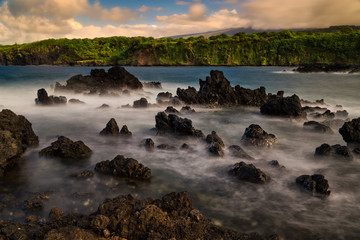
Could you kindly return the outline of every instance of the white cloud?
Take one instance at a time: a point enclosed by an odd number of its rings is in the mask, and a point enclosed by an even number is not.
[[[149,10],[157,11],[161,11],[164,9],[160,7],[150,7],[143,5],[141,7],[137,9],[137,11],[145,13],[146,12],[151,11]]]

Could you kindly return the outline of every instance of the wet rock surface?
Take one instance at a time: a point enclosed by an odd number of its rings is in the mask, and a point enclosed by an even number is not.
[[[119,134],[119,128],[115,119],[113,118],[111,118],[104,129],[100,132],[100,135],[109,136],[118,136]]]
[[[5,109],[0,112],[0,178],[6,170],[14,166],[21,155],[25,152],[28,147],[38,145],[39,141],[32,128],[32,124],[23,116],[17,115],[10,110]]]
[[[117,155],[114,159],[110,161],[111,160],[102,161],[96,164],[95,169],[95,170],[104,174],[114,175],[115,176],[129,178],[144,180],[149,180],[151,177],[151,170],[147,167],[140,163],[136,160],[132,158],[126,158],[121,155]]]
[[[131,74],[122,67],[112,67],[106,73],[104,69],[92,69],[90,75],[88,76],[77,75],[72,77],[66,81],[66,85],[62,85],[57,82],[55,86],[55,92],[59,92],[68,91],[78,93],[83,93],[100,94],[101,92],[112,91],[121,91],[125,89],[135,90],[139,90],[143,88],[142,84],[135,76]]]
[[[313,131],[321,133],[329,134],[333,134],[334,133],[330,127],[324,124],[314,121],[304,122],[304,127],[305,127],[310,130]]]
[[[319,194],[327,196],[330,195],[330,191],[328,190],[329,186],[328,182],[323,175],[317,174],[313,175],[302,175],[296,178],[296,183],[298,184],[304,189],[310,192],[314,195]]]
[[[146,98],[142,98],[133,102],[133,107],[136,108],[146,108],[150,105],[149,104]]]
[[[233,157],[246,159],[249,160],[254,160],[254,158],[252,157],[243,150],[240,146],[236,145],[231,145],[228,149],[230,153]]]
[[[302,108],[300,100],[300,98],[296,95],[295,94],[290,97],[286,97],[272,96],[266,103],[261,106],[260,110],[262,114],[276,116],[281,116],[295,118],[306,119],[306,113]]]
[[[149,198],[141,200],[131,195],[122,195],[111,199],[107,199],[100,204],[97,211],[89,215],[85,215],[71,214],[64,216],[61,210],[57,208],[53,208],[50,213],[51,221],[46,221],[42,223],[34,221],[30,224],[0,221],[0,238],[7,239],[32,239],[37,240],[44,239],[48,240],[61,239],[74,239],[78,240],[83,239],[91,240],[100,239],[126,239],[130,240],[145,239],[151,240],[160,239],[200,239],[219,240],[217,239],[230,240],[234,239],[243,240],[278,240],[279,236],[275,235],[267,237],[262,236],[257,233],[247,234],[217,226],[212,221],[208,219],[198,210],[193,208],[193,203],[186,192],[174,192],[163,196],[161,199],[153,199]]]
[[[171,106],[168,106],[165,111],[165,113],[169,114],[173,113],[174,114],[179,114],[180,112],[178,110]]]
[[[66,104],[67,102],[67,98],[63,96],[48,96],[48,94],[44,88],[40,89],[39,89],[37,93],[37,98],[35,99],[35,103],[39,105],[53,105]]]
[[[120,135],[123,136],[131,136],[132,134],[131,130],[130,132],[129,130],[127,126],[128,125],[123,125],[120,131]]]
[[[62,136],[60,136],[57,141],[53,142],[49,147],[42,149],[39,153],[40,156],[53,157],[57,157],[67,159],[81,159],[88,158],[92,154],[92,150],[81,141],[78,141],[74,142],[70,139],[66,137]]]
[[[330,145],[325,143],[320,146],[316,148],[315,153],[315,157],[326,158],[338,159],[347,160],[353,160],[353,154],[352,154],[350,149],[346,146],[342,146],[339,144],[334,145],[330,146]]]
[[[260,147],[269,148],[278,143],[278,141],[274,134],[269,134],[260,127],[259,125],[255,124],[251,124],[245,131],[243,136],[242,137],[242,142],[246,145],[248,145],[256,147]]]
[[[155,117],[156,124],[155,126],[157,130],[159,135],[170,134],[174,134],[180,136],[184,136],[200,138],[204,138],[204,135],[201,130],[199,130],[195,129],[192,125],[192,121],[190,119],[178,117],[178,116],[174,114],[170,114],[168,115],[164,112],[159,112]]]
[[[189,106],[183,106],[180,111],[180,113],[184,114],[188,114],[195,113],[195,110],[193,109]]]
[[[199,80],[200,87],[199,91],[192,87],[188,87],[188,89],[177,89],[177,95],[179,99],[187,104],[199,104],[222,105],[243,105],[260,106],[267,101],[268,97],[264,87],[258,89],[252,90],[243,88],[238,85],[233,88],[228,80],[224,76],[223,72],[215,70],[210,71],[210,76],[206,77],[206,81]]]
[[[270,181],[270,177],[263,172],[252,164],[247,164],[244,162],[240,162],[233,165],[228,172],[229,174],[234,176],[238,178],[239,180],[243,180],[255,183],[266,183]]]
[[[359,118],[349,121],[344,123],[344,124],[339,130],[339,132],[342,136],[345,142],[349,143],[358,144],[360,143],[360,118]]]

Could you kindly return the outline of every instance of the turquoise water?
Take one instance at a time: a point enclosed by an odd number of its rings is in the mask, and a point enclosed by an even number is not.
[[[96,210],[97,205],[106,198],[132,193],[141,197],[159,197],[171,191],[187,191],[194,200],[194,205],[219,225],[247,232],[257,231],[265,235],[277,233],[286,239],[313,239],[317,237],[327,239],[355,239],[360,236],[359,181],[360,162],[358,158],[351,162],[319,161],[313,158],[314,149],[325,142],[331,144],[346,144],[334,128],[335,134],[327,136],[305,131],[301,122],[292,122],[285,119],[263,117],[258,108],[214,109],[195,107],[197,114],[185,116],[192,119],[194,127],[208,134],[214,129],[227,145],[239,144],[246,127],[253,123],[260,124],[266,131],[276,135],[280,143],[280,147],[262,151],[246,149],[256,160],[245,162],[252,163],[271,176],[272,182],[263,186],[237,181],[227,175],[227,170],[232,164],[241,161],[226,154],[224,158],[212,158],[208,156],[205,144],[188,140],[158,138],[150,129],[154,127],[156,113],[164,110],[166,106],[149,108],[144,110],[120,108],[126,104],[130,104],[141,97],[146,97],[153,104],[159,90],[150,90],[125,97],[101,97],[77,95],[65,95],[69,99],[74,97],[86,102],[86,105],[70,105],[55,107],[37,107],[34,102],[37,89],[44,87],[51,94],[51,86],[57,81],[63,83],[70,77],[77,74],[89,75],[91,67],[49,67],[45,66],[7,67],[0,66],[0,105],[28,118],[40,140],[39,147],[28,149],[19,165],[0,181],[0,204],[7,195],[18,199],[0,212],[0,219],[24,219],[28,214],[21,210],[21,203],[38,192],[50,192],[49,200],[44,200],[44,209],[37,214],[47,216],[52,206],[57,206],[66,212],[90,213]],[[232,84],[250,88],[265,86],[268,92],[275,93],[279,90],[284,90],[286,95],[298,94],[301,98],[313,101],[323,98],[330,108],[340,103],[350,114],[350,118],[360,117],[359,99],[360,76],[347,74],[294,74],[291,68],[269,67],[264,68],[248,67],[127,67],[126,69],[143,81],[161,81],[165,91],[176,93],[176,87],[198,86],[198,80],[206,77],[212,69],[221,70]],[[74,179],[71,175],[87,169],[92,170],[97,162],[113,158],[118,154],[133,157],[152,169],[153,178],[150,183],[132,181],[97,175],[89,180],[81,181]],[[64,135],[74,140],[82,140],[95,152],[90,159],[74,162],[39,157],[37,152],[55,140],[58,135]],[[323,173],[329,181],[331,196],[327,199],[313,198],[294,187],[295,178],[301,174]],[[120,126],[126,124],[133,133],[133,137],[127,140],[102,138],[98,134],[112,116]],[[193,146],[194,152],[185,153],[179,150],[172,152],[157,150],[150,153],[139,147],[141,139],[152,137],[156,145],[166,143],[179,147],[185,142]],[[267,162],[276,158],[288,170],[279,171],[270,167]],[[96,109],[104,103],[109,104],[111,108],[102,110]]]

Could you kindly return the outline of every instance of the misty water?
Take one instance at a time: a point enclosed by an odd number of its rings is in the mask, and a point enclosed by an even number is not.
[[[87,214],[94,212],[104,199],[130,193],[142,198],[148,197],[157,198],[174,191],[188,191],[196,208],[219,225],[244,232],[258,232],[265,235],[276,233],[285,239],[357,239],[360,235],[360,161],[357,157],[354,161],[332,160],[318,160],[313,157],[315,148],[324,143],[346,145],[336,128],[333,135],[324,135],[303,129],[303,122],[296,122],[281,118],[263,116],[257,107],[221,108],[212,109],[195,106],[196,113],[182,116],[191,119],[195,128],[202,130],[206,136],[213,130],[224,140],[226,146],[241,145],[241,138],[247,126],[258,123],[266,132],[275,134],[281,144],[271,149],[259,149],[243,148],[257,160],[248,160],[231,157],[226,150],[223,158],[210,157],[205,143],[194,140],[160,137],[152,130],[155,126],[155,115],[167,107],[162,106],[143,109],[121,108],[124,104],[131,104],[141,97],[146,97],[150,103],[156,103],[156,94],[162,91],[176,92],[177,87],[185,88],[189,86],[199,87],[198,80],[206,78],[212,69],[221,70],[233,86],[238,85],[253,89],[265,85],[267,92],[285,91],[285,96],[296,94],[301,98],[312,101],[323,98],[333,111],[338,103],[349,112],[349,119],[360,117],[359,98],[360,76],[355,74],[302,74],[292,73],[291,68],[271,67],[262,68],[250,67],[229,68],[225,67],[129,67],[125,68],[142,81],[161,81],[163,89],[146,89],[142,92],[120,97],[106,97],[64,94],[68,99],[76,97],[87,104],[69,104],[53,107],[36,106],[34,101],[38,88],[44,88],[53,95],[50,85],[58,81],[64,83],[70,77],[77,74],[89,75],[91,68],[85,67],[0,67],[0,109],[5,108],[25,116],[32,124],[34,131],[39,137],[40,143],[38,147],[28,149],[16,167],[0,180],[0,203],[7,201],[12,203],[0,211],[0,220],[24,220],[28,214],[21,209],[24,201],[39,193],[48,193],[43,210],[34,214],[47,216],[52,207],[57,206],[66,213],[73,212]],[[85,170],[93,170],[96,163],[103,160],[110,160],[119,154],[136,159],[153,170],[151,182],[132,181],[98,174],[88,180],[78,180],[72,176]],[[53,158],[39,157],[38,152],[56,140],[58,136],[66,136],[73,140],[81,140],[93,150],[92,156],[87,160],[67,161]],[[253,164],[272,177],[271,183],[262,185],[241,181],[226,174],[230,166],[241,161]],[[328,198],[313,197],[295,185],[295,179],[302,174],[322,173],[329,182],[331,193]],[[100,136],[100,132],[111,118],[115,118],[120,127],[126,124],[133,134],[132,138],[112,138]],[[174,146],[179,150],[169,151],[156,149],[151,153],[139,145],[144,138],[152,138],[157,146],[164,143]],[[287,168],[280,170],[269,165],[269,160],[277,160]],[[179,148],[184,143],[189,144],[194,150],[186,152]],[[104,103],[111,107],[106,109],[97,109]]]

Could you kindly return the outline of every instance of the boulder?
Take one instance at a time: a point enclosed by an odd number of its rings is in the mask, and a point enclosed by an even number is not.
[[[62,96],[49,96],[44,88],[38,90],[37,95],[38,96],[35,100],[35,103],[39,105],[49,105],[62,104],[66,104],[67,100],[66,97]]]
[[[45,148],[40,151],[39,154],[41,156],[53,157],[57,157],[67,159],[81,159],[88,158],[92,154],[92,150],[81,141],[78,141],[74,142],[68,138],[64,137],[65,136],[60,136],[57,141],[51,143],[51,146]]]
[[[67,102],[74,104],[85,104],[85,102],[81,101],[82,100],[71,98],[73,99],[71,99]]]
[[[314,195],[319,194],[327,196],[330,195],[330,191],[328,191],[329,186],[328,182],[323,175],[317,174],[313,175],[302,175],[296,178],[296,183],[300,185],[302,188],[310,192]]]
[[[294,94],[294,95],[290,97],[286,97],[272,96],[266,103],[261,106],[260,110],[262,114],[276,116],[280,116],[289,117],[293,118],[306,119],[306,112],[304,112],[301,105],[300,100],[298,96]]]
[[[172,106],[168,106],[165,111],[165,113],[169,114],[173,113],[174,114],[179,114],[180,112],[173,107]]]
[[[188,114],[195,113],[195,110],[193,109],[189,106],[183,106],[180,111],[180,113],[184,114]]]
[[[161,144],[157,146],[157,148],[163,150],[167,150],[171,151],[176,150],[176,147],[166,144]]]
[[[155,145],[154,141],[150,138],[146,138],[148,139],[144,139],[142,143],[144,143],[141,145],[145,146],[146,150],[153,150],[155,146]]]
[[[239,85],[234,88],[230,85],[230,83],[224,76],[223,72],[215,70],[212,70],[204,82],[201,78],[199,81],[200,86],[199,91],[192,87],[188,87],[188,89],[183,89],[177,88],[177,94],[179,99],[187,104],[199,104],[222,105],[227,105],[231,106],[238,105],[245,105],[258,106],[262,105],[266,101],[268,97],[265,91],[264,87],[254,90],[246,89],[239,86]]]
[[[125,89],[136,90],[141,90],[143,87],[142,83],[133,75],[128,72],[125,68],[121,67],[111,67],[106,74],[105,69],[95,69],[91,70],[91,74],[88,76],[77,75],[72,77],[66,81],[66,85],[62,85],[57,82],[55,86],[55,92],[59,92],[68,91],[78,93],[85,93],[98,94],[102,92],[113,91],[121,91]]]
[[[172,97],[172,93],[168,92],[160,92],[157,96],[156,100],[158,104],[161,104],[165,102],[169,102]]]
[[[223,141],[217,134],[215,131],[212,131],[210,135],[209,133],[206,138],[206,142],[209,144],[214,143],[212,142],[217,143],[222,147],[225,147],[225,145]]]
[[[217,142],[211,142],[208,150],[209,150],[210,153],[215,156],[219,157],[223,157],[224,155],[223,147]]]
[[[358,118],[344,123],[343,125],[339,130],[339,132],[342,136],[345,142],[355,144],[359,144],[360,142],[360,118]]]
[[[250,145],[256,147],[260,147],[269,148],[278,143],[278,141],[274,134],[269,134],[265,131],[258,125],[254,124],[251,124],[245,131],[243,136],[242,137],[242,142],[246,145]]]
[[[144,82],[142,83],[145,88],[154,89],[162,89],[162,86],[160,82]]]
[[[123,136],[131,136],[132,134],[131,130],[130,132],[127,126],[125,125],[123,125],[120,131],[120,135]]]
[[[240,162],[233,165],[228,172],[229,174],[234,176],[238,178],[239,180],[243,180],[255,183],[266,183],[270,181],[270,177],[257,168],[252,164],[247,164],[244,162]]]
[[[3,176],[4,172],[8,169],[14,166],[22,154],[26,151],[27,147],[38,145],[39,141],[32,128],[32,124],[23,116],[17,115],[10,110],[5,109],[0,112],[0,176]]]
[[[113,118],[111,118],[104,129],[100,132],[100,135],[111,136],[118,136],[119,134],[119,128],[115,119]]]
[[[146,98],[142,98],[133,102],[133,107],[136,108],[145,108],[149,106],[149,104]]]
[[[331,128],[330,127],[315,121],[304,122],[304,127],[305,127],[310,130],[316,132],[329,134],[333,134],[333,132]]]
[[[285,169],[285,166],[281,165],[280,164],[277,160],[271,160],[269,163],[269,165],[275,168],[281,169]]]
[[[62,211],[57,207],[53,207],[50,212],[49,214],[49,218],[52,220],[60,219],[64,215],[63,211]]]
[[[254,158],[247,154],[240,146],[236,145],[231,145],[228,149],[230,153],[233,157],[246,159],[249,160],[254,160]]]
[[[155,126],[157,130],[159,135],[168,134],[174,134],[180,136],[186,136],[200,138],[204,138],[204,135],[201,130],[199,130],[195,129],[192,125],[192,121],[189,119],[185,118],[181,118],[174,114],[170,114],[168,115],[164,112],[159,112],[155,117],[156,124]]]
[[[339,110],[335,112],[335,117],[340,118],[347,118],[349,114],[346,110]]]
[[[353,155],[348,147],[344,146],[342,146],[339,144],[334,145],[330,146],[331,145],[325,143],[320,146],[316,148],[315,153],[315,157],[329,158],[347,160],[351,160],[353,159]]]
[[[132,158],[126,158],[121,155],[117,155],[114,159],[110,161],[108,160],[97,163],[95,167],[95,170],[104,174],[114,175],[114,176],[130,178],[144,180],[149,180],[151,177],[151,170],[147,167],[140,163],[136,160]]]
[[[334,113],[329,110],[327,110],[323,113],[314,113],[313,116],[314,118],[329,119],[334,119],[335,117],[335,113]]]

